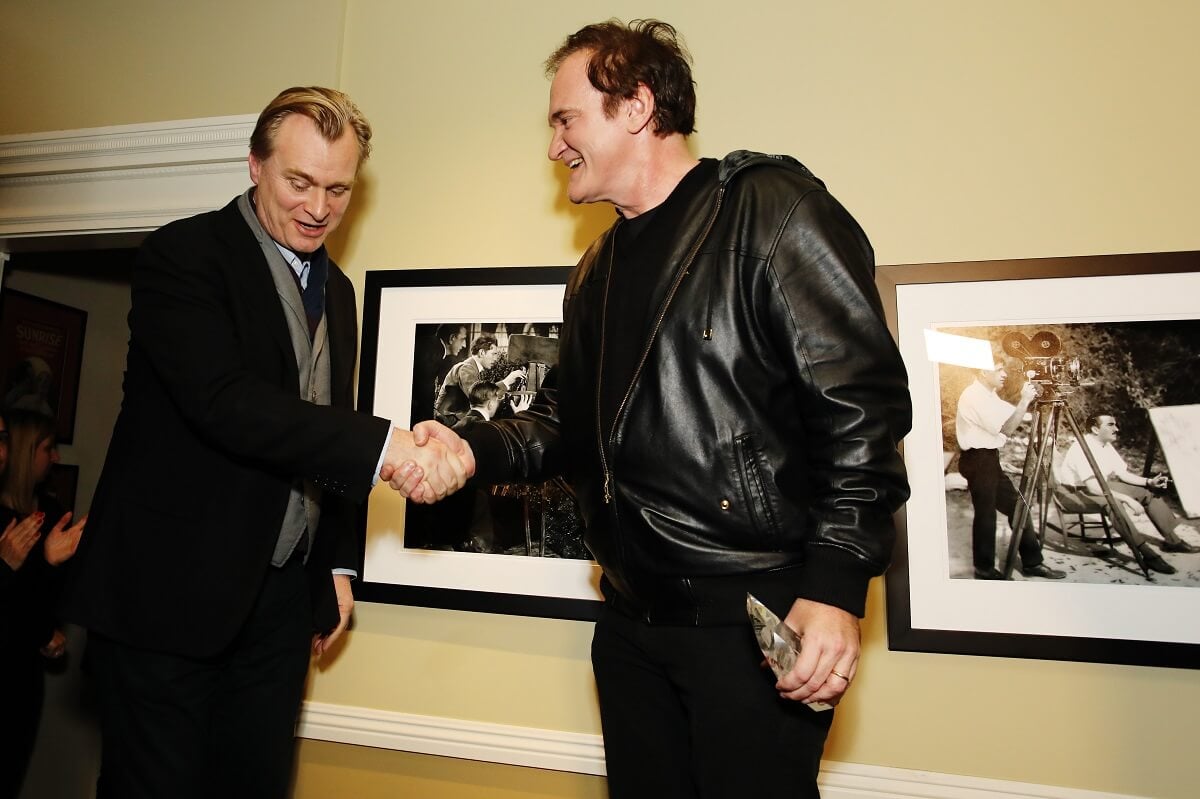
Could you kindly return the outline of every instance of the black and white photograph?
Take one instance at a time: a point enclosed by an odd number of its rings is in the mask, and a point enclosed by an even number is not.
[[[914,412],[913,427],[903,446],[913,494],[902,512],[896,563],[887,576],[889,647],[920,651],[1200,667],[1200,506],[1200,465],[1196,443],[1200,420],[1200,317],[1193,300],[1200,288],[1197,253],[1175,253],[880,267],[881,294],[909,373]],[[958,359],[927,343],[936,336],[974,345],[974,358]]]
[[[1192,521],[1200,512],[1183,504],[1200,480],[1200,464],[1193,460],[1175,426],[1200,418],[1199,319],[1020,326],[942,327],[938,331],[988,342],[995,355],[995,368],[986,370],[939,363],[943,455],[947,461],[945,494],[950,578],[995,579],[997,571],[1013,579],[1040,579],[1036,574],[1005,568],[1015,525],[1027,531],[1018,543],[1018,561],[1025,567],[1024,551],[1051,576],[1067,582],[1200,586],[1200,534]],[[972,446],[984,448],[1001,465],[997,473],[971,468]],[[999,434],[999,425],[1019,411],[1021,417],[1011,435]],[[985,429],[988,405],[996,410],[995,432]],[[995,498],[1007,494],[1016,499],[999,508]]]
[[[532,321],[484,322],[449,321],[436,324],[424,323],[415,325],[416,345],[413,364],[412,425],[431,418],[453,429],[474,420],[504,419],[528,408],[550,369],[558,363],[558,324]],[[407,547],[522,556],[591,559],[582,542],[581,523],[570,488],[563,480],[556,480],[537,485],[496,485],[459,492],[432,506],[407,503],[403,544]]]
[[[569,267],[376,270],[367,274],[359,405],[406,428],[431,418],[452,428],[481,420],[509,417],[529,407],[557,361],[564,286]],[[471,486],[434,505],[418,505],[387,492],[374,492],[368,504],[364,533],[362,583],[367,595],[376,601],[569,618],[593,618],[599,604],[599,570],[582,543],[582,525],[570,487],[562,479],[534,485]]]

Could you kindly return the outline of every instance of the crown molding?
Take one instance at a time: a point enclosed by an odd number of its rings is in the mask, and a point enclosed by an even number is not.
[[[248,151],[248,143],[256,118],[252,115],[243,115],[186,120],[0,136],[0,178],[21,175],[70,173],[131,167],[138,168],[153,166],[244,161]]]
[[[30,237],[146,231],[176,219],[221,206],[248,185],[247,168],[248,141],[257,117],[244,115],[0,136],[0,250],[5,240]]]

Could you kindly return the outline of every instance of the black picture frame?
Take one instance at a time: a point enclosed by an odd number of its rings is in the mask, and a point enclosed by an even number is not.
[[[400,427],[409,427],[412,415],[418,330],[429,330],[438,323],[470,323],[473,329],[495,325],[509,318],[557,329],[562,320],[562,295],[571,267],[485,267],[479,268],[376,270],[366,272],[358,402],[360,409],[390,419]],[[591,559],[542,557],[405,547],[404,517],[413,506],[385,487],[378,487],[366,505],[361,526],[362,556],[356,593],[362,600],[472,611],[593,621],[599,616],[599,567]]]
[[[87,315],[86,311],[5,287],[0,294],[0,406],[40,411],[56,419],[56,441],[66,445],[73,441]]]
[[[921,332],[929,327],[1017,322],[1043,324],[1057,320],[1194,319],[1200,316],[1194,298],[1200,295],[1200,252],[1161,253],[879,266],[876,280],[890,329],[897,340],[909,372],[914,408],[914,428],[902,446],[914,494],[896,516],[899,535],[893,564],[886,576],[888,643],[891,650],[1200,669],[1200,588],[1177,588],[1130,578],[1130,585],[1076,585],[1067,580],[989,581],[950,578],[941,559],[947,551],[942,416],[937,375],[940,369],[927,358]]]

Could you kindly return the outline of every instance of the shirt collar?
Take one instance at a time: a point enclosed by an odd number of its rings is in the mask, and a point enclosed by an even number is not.
[[[299,256],[288,248],[273,239],[262,227],[257,218],[255,195],[255,187],[251,186],[245,193],[250,206],[251,212],[259,229],[265,237],[270,239],[293,271],[298,277],[302,290],[306,290],[311,267],[311,260],[306,261],[299,258]]]
[[[300,283],[302,289],[307,289],[307,284],[311,269],[311,260],[301,260],[297,254],[272,239],[273,243],[295,273],[299,279]]]

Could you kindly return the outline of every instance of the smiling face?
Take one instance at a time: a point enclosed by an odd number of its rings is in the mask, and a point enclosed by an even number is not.
[[[553,133],[547,156],[552,160],[562,162],[571,172],[568,185],[568,197],[573,204],[608,201],[621,208],[637,184],[636,165],[631,153],[635,137],[625,122],[627,101],[621,102],[611,117],[605,114],[603,106],[604,96],[589,82],[587,68],[590,51],[578,51],[566,58],[558,68],[551,86],[548,119]]]
[[[249,159],[251,180],[257,186],[254,197],[257,218],[267,233],[277,242],[297,253],[313,253],[338,226],[349,203],[359,161],[359,148],[353,132],[348,129],[335,141],[327,141],[308,117],[293,113],[283,120],[276,133],[271,154],[262,161],[252,153]]]

